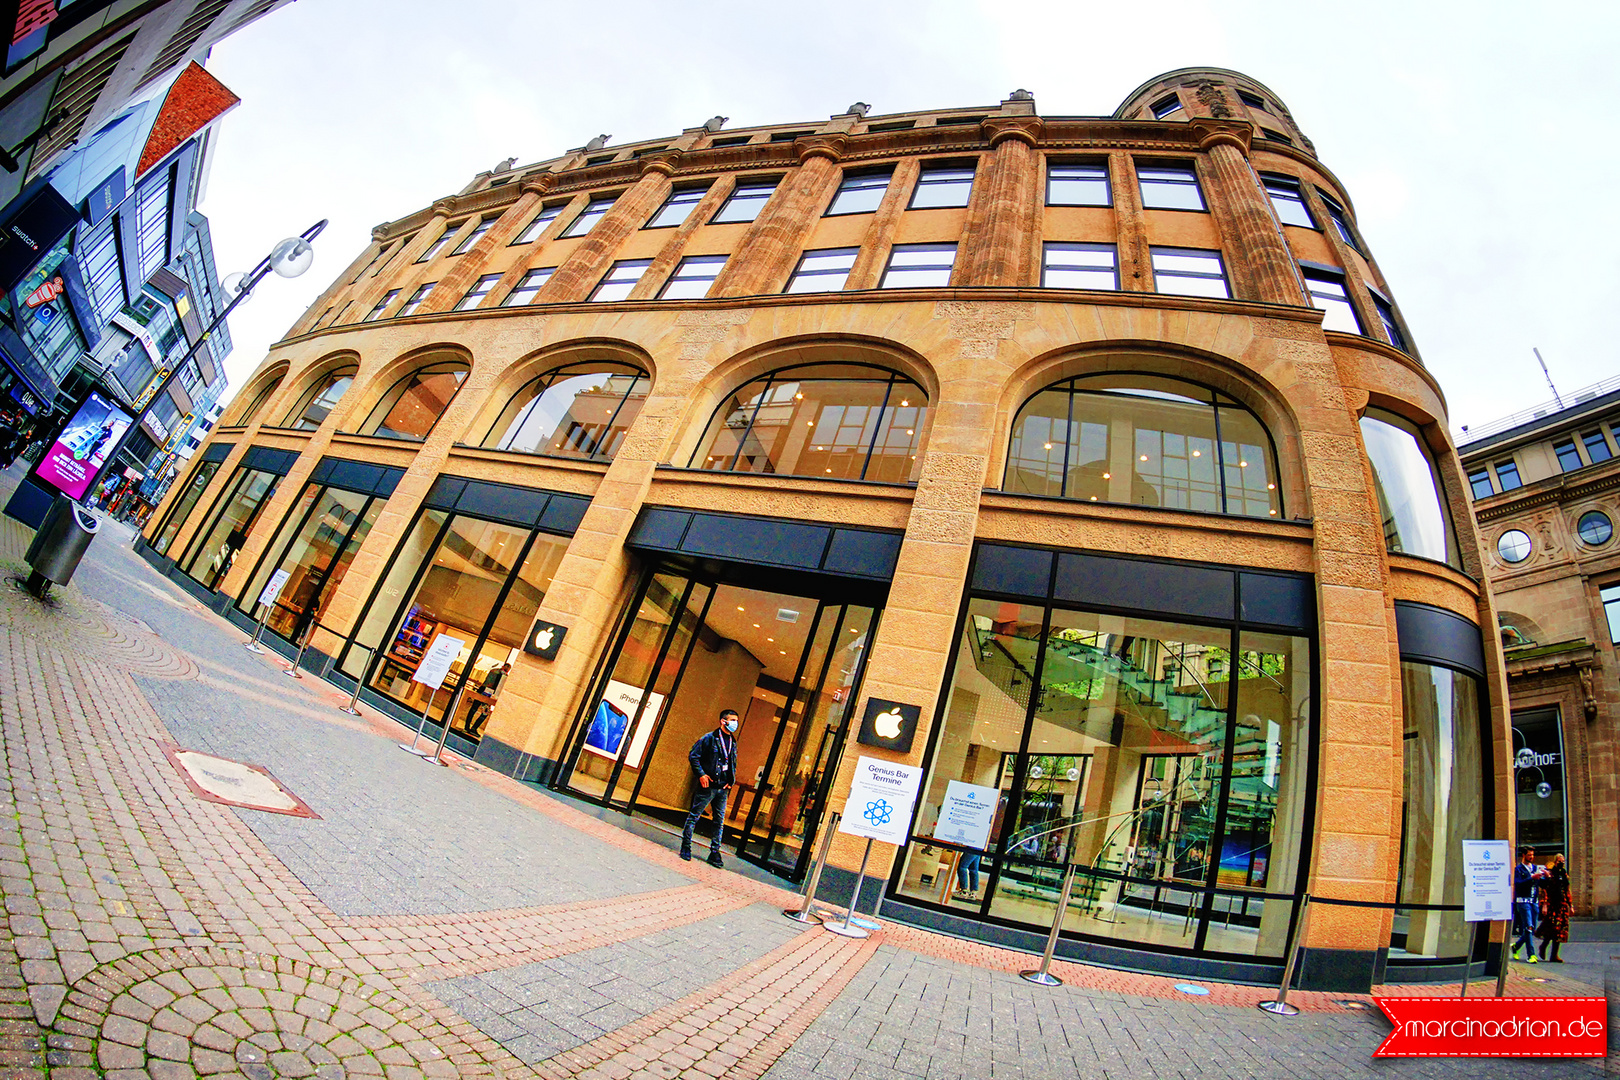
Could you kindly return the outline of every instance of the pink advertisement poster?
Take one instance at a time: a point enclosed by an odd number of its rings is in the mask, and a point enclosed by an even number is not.
[[[76,501],[82,500],[104,464],[133,420],[131,415],[97,392],[91,392],[69,421],[56,441],[41,460],[35,471],[36,476],[52,485]]]

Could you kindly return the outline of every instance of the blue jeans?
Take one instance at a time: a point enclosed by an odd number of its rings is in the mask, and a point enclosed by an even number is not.
[[[715,831],[711,846],[711,854],[718,854],[722,844],[728,792],[728,788],[712,784],[707,787],[699,786],[694,790],[690,810],[685,820],[682,839],[682,851],[690,851],[694,829],[705,808],[712,807],[715,824]]]
[[[1514,900],[1515,928],[1518,933],[1509,952],[1516,951],[1522,945],[1526,948],[1527,952],[1533,954],[1536,949],[1533,935],[1539,916],[1539,905],[1537,901],[1518,899]]]
[[[982,854],[976,852],[966,855],[959,863],[957,869],[959,888],[962,892],[977,892],[979,887],[979,870]]]

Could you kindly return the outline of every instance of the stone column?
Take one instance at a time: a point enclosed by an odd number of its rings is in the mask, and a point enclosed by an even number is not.
[[[856,258],[844,286],[845,290],[873,289],[879,287],[893,244],[893,234],[908,203],[920,172],[920,162],[913,158],[897,162],[884,197],[872,217]]]
[[[438,284],[426,299],[419,313],[425,313],[449,310],[462,298],[498,248],[510,242],[536,210],[544,193],[554,182],[548,173],[543,179],[547,183],[527,182],[521,187],[518,199],[508,207],[471,249],[460,256],[452,269],[440,278]]]
[[[666,151],[643,159],[641,178],[622,194],[562,264],[536,297],[537,303],[564,303],[585,300],[612,263],[614,255],[627,237],[645,224],[671,192],[671,179],[680,156],[680,151]]]
[[[1151,268],[1151,254],[1145,227],[1139,191],[1129,152],[1117,151],[1110,154],[1108,160],[1109,181],[1116,224],[1116,244],[1120,290],[1125,291],[1154,292],[1154,285]]]
[[[1229,251],[1243,256],[1224,259],[1236,298],[1309,307],[1301,285],[1299,274],[1268,200],[1247,158],[1251,127],[1202,119],[1191,122],[1204,157],[1205,194]]]
[[[735,176],[723,175],[715,180],[683,222],[672,229],[665,229],[669,238],[630,293],[628,300],[654,299],[679,264],[687,242],[695,231],[708,222],[733,191],[735,184]]]
[[[363,319],[390,288],[414,287],[414,282],[400,282],[400,269],[410,267],[443,232],[453,211],[454,203],[449,199],[440,199],[433,204],[432,215],[389,260],[397,264],[396,269],[388,274],[380,273],[356,283],[355,302],[363,307],[359,317]]]
[[[801,253],[807,237],[819,221],[818,208],[825,206],[843,173],[838,164],[849,142],[846,135],[836,133],[803,137],[794,143],[800,160],[799,169],[785,177],[736,248],[747,257],[733,259],[717,281],[713,294],[718,297],[753,296],[779,292],[786,282]]]
[[[982,158],[951,284],[963,286],[1034,286],[1039,274],[1030,264],[1031,243],[1040,209],[1040,154],[1034,149],[1044,127],[1038,116],[997,116],[987,117],[979,126],[990,142],[991,152]]]

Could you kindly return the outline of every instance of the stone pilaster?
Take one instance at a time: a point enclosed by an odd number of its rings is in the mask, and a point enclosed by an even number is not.
[[[1242,255],[1225,260],[1236,298],[1308,307],[1296,266],[1267,198],[1246,156],[1252,127],[1206,120],[1193,120],[1193,130],[1199,135],[1204,164],[1212,182],[1202,186],[1228,250]]]
[[[885,195],[872,217],[858,254],[844,286],[846,290],[870,289],[879,287],[893,244],[893,235],[908,204],[920,172],[920,163],[915,157],[897,162]]]
[[[536,298],[539,303],[563,303],[585,300],[612,263],[614,255],[627,237],[645,224],[671,192],[671,179],[679,153],[672,151],[643,159],[641,178],[622,194],[561,265]]]
[[[513,239],[537,209],[543,194],[550,184],[525,184],[517,200],[506,209],[486,233],[467,252],[460,256],[452,269],[442,276],[420,310],[423,313],[449,310],[459,302],[497,249]]]
[[[1044,126],[1037,116],[988,116],[979,126],[990,142],[991,150],[982,159],[951,284],[967,286],[1031,286],[1037,283],[1038,270],[1031,265],[1031,239],[1037,231],[1037,216],[1040,211],[1041,155],[1034,149]]]
[[[628,300],[654,299],[679,264],[687,242],[695,231],[709,221],[729,196],[735,185],[735,176],[729,174],[717,178],[680,226],[665,230],[670,235],[665,244],[629,295]]]
[[[1116,224],[1116,246],[1120,287],[1121,291],[1154,292],[1150,247],[1144,222],[1143,210],[1131,158],[1128,152],[1119,151],[1110,154],[1108,160],[1109,181]]]
[[[717,280],[713,295],[720,297],[753,296],[779,292],[793,270],[807,237],[820,219],[818,210],[826,205],[842,174],[838,163],[849,141],[844,134],[805,136],[795,143],[800,162],[799,168],[785,177],[736,248],[749,254],[747,260],[734,260]]]

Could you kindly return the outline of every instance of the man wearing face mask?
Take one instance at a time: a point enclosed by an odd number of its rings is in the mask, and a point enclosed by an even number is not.
[[[693,831],[706,806],[711,807],[716,826],[707,863],[718,868],[723,867],[720,849],[722,844],[728,792],[735,780],[736,764],[736,733],[739,723],[739,715],[735,710],[728,709],[720,711],[718,728],[699,738],[690,749],[689,760],[699,782],[693,793],[690,811],[686,818],[679,855],[684,860],[690,860]]]

